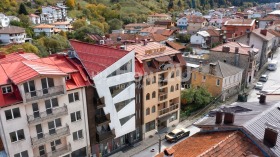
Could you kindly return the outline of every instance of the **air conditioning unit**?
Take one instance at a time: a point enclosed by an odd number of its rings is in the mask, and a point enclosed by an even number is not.
[[[100,40],[99,43],[100,45],[104,45],[105,43],[105,41],[104,40]]]

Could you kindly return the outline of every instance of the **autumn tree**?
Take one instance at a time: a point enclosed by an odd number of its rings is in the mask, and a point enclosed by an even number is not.
[[[113,19],[109,21],[108,22],[108,23],[110,27],[110,31],[115,30],[121,29],[123,24],[124,23],[120,20],[115,18],[116,19]]]
[[[174,7],[174,3],[173,0],[170,0],[168,6],[168,10],[170,10]]]
[[[70,8],[71,9],[73,9],[75,6],[75,0],[66,0],[65,2],[66,6]]]

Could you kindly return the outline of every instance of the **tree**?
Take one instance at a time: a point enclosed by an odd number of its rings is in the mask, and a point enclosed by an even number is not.
[[[74,30],[78,29],[84,26],[86,26],[86,20],[82,19],[77,19],[79,20],[75,20],[72,24]]]
[[[205,106],[211,102],[212,98],[211,94],[204,88],[200,87],[201,88],[192,88],[182,91],[181,96],[182,99],[186,100],[187,103],[193,106],[195,106],[195,108],[201,108]]]
[[[71,9],[73,9],[75,6],[75,0],[66,0],[65,3],[65,5]]]
[[[178,3],[177,4],[180,9],[182,7],[182,3],[181,0],[178,0]]]
[[[121,20],[117,19],[113,19],[109,21],[108,22],[108,23],[110,27],[110,31],[115,30],[121,29],[123,24],[123,22]]]
[[[18,13],[21,14],[28,15],[28,13],[24,4],[22,3],[21,2]]]
[[[100,28],[96,26],[90,25],[88,26],[84,26],[76,30],[73,35],[75,39],[83,41],[88,41],[87,34],[97,34],[103,36],[104,34]]]
[[[174,7],[174,3],[173,0],[170,0],[168,6],[168,10],[170,10]]]
[[[209,0],[209,5],[210,3],[211,8],[214,8],[214,0]]]

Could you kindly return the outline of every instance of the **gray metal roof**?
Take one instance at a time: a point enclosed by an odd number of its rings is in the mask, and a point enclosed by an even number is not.
[[[211,117],[212,116],[207,116],[200,120],[195,123],[195,125],[199,127],[208,126],[219,127],[223,128],[224,127],[243,128],[247,131],[249,132],[259,140],[259,142],[262,142],[264,136],[265,128],[267,127],[267,123],[274,126],[279,128],[279,132],[276,146],[272,148],[269,149],[278,156],[280,156],[280,103],[279,101],[276,101],[272,102],[268,102],[264,105],[258,103],[260,102],[248,102],[244,103],[240,102],[233,103],[233,105],[220,107],[219,109],[214,110],[214,112],[219,110],[223,110],[224,107],[242,106],[241,107],[248,109],[250,109],[243,112],[242,111],[235,114],[234,124],[215,124],[215,120],[216,120],[215,116]]]

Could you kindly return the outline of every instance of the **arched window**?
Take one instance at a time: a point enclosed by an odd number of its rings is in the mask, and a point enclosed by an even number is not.
[[[179,84],[176,84],[176,86],[175,90],[179,90]]]
[[[152,109],[152,113],[154,113],[156,109],[155,110],[155,106],[153,106]]]
[[[153,82],[153,84],[156,83],[156,76],[153,76],[152,84]]]
[[[146,81],[146,85],[150,85],[150,78],[147,78]]]
[[[170,92],[174,92],[174,86],[172,84],[170,91]]]
[[[176,72],[176,76],[177,78],[180,74],[180,71],[178,69]]]
[[[150,94],[148,92],[146,95],[146,100],[150,100]]]
[[[157,92],[153,91],[152,96],[152,98],[155,98],[156,97],[156,93]]]
[[[146,115],[149,115],[150,113],[150,108],[147,108],[146,111]]]

